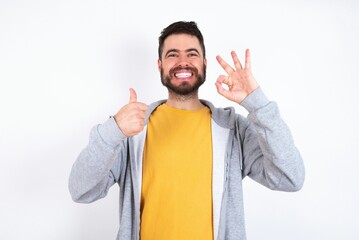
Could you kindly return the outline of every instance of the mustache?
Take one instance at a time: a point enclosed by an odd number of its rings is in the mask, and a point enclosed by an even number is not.
[[[170,68],[169,74],[172,75],[176,72],[179,71],[183,70],[192,71],[196,77],[198,74],[198,69],[193,67],[188,67],[190,66],[185,67],[177,66],[179,67],[175,67],[171,69]]]

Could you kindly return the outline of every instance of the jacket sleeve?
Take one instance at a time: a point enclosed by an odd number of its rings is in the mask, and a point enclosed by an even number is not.
[[[69,179],[69,190],[72,198],[75,202],[88,203],[95,201],[106,196],[110,187],[118,181],[121,166],[127,157],[126,148],[127,150],[127,138],[122,133],[118,127],[114,119],[111,116],[105,123],[97,125],[91,130],[89,142],[85,149],[82,150],[72,167]]]
[[[248,118],[249,122],[245,128],[241,132],[242,137],[244,136],[242,148],[243,150],[243,176],[248,176],[256,181],[273,190],[288,191],[298,191],[303,187],[305,173],[304,166],[300,153],[294,144],[292,136],[289,129],[281,117],[276,103],[268,101],[268,100],[259,87],[240,104],[249,111]]]

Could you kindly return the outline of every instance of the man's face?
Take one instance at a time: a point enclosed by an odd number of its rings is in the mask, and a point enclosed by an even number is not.
[[[206,75],[206,60],[203,56],[203,52],[197,37],[186,34],[175,34],[167,37],[164,42],[162,55],[158,62],[158,67],[161,74],[161,81],[163,85],[167,87],[170,92],[173,92],[179,95],[188,95],[197,91],[200,86],[204,83]]]

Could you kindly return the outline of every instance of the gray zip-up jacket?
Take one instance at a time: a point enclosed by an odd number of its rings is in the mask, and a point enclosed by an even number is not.
[[[276,103],[269,101],[259,87],[240,104],[249,112],[247,118],[235,113],[234,108],[216,108],[208,101],[200,100],[211,109],[212,121],[213,157],[213,178],[212,182],[213,204],[213,224],[215,240],[246,240],[244,219],[242,186],[242,179],[247,176],[273,190],[288,191],[296,191],[302,188],[304,180],[304,166],[300,154],[294,144],[290,131],[280,116]],[[96,126],[92,129],[88,146],[81,153],[72,168],[69,180],[69,189],[74,202],[89,203],[106,196],[111,186],[116,183],[120,186],[119,213],[120,223],[117,240],[138,240],[140,228],[140,202],[142,178],[142,162],[144,145],[146,137],[146,127],[138,135],[128,138],[120,131],[114,119],[111,117],[104,123]],[[149,106],[147,120],[152,111],[165,101],[159,101]]]

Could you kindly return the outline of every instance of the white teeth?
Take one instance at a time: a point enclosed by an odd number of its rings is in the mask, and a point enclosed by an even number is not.
[[[179,72],[181,73],[177,73],[174,75],[178,78],[187,78],[192,76],[192,74],[188,72]]]

